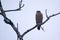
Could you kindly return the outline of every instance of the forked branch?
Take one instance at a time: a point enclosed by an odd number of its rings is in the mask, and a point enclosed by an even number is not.
[[[22,4],[22,0],[20,1],[19,2],[19,8],[11,10],[4,10],[4,12],[6,12],[17,11],[21,10],[22,7],[24,7],[24,4]]]
[[[43,25],[44,24],[52,17],[59,15],[60,13],[55,14],[51,15],[48,17],[47,13],[47,9],[45,10],[47,19],[43,22],[40,24]],[[35,26],[30,29],[29,29],[22,34],[22,37],[24,37],[24,35],[25,35],[29,32],[36,28],[37,26],[36,24]],[[43,31],[45,30],[41,27]]]
[[[11,25],[11,26],[18,36],[19,39],[22,40],[23,40],[20,33],[19,34],[18,28],[16,28],[13,22],[8,18],[7,17],[5,13],[6,12],[11,11],[13,10],[4,11],[2,7],[1,0],[0,2],[0,12],[1,10],[0,15],[2,15],[4,19],[4,21],[5,23]],[[20,7],[20,8],[21,9],[23,6]],[[15,11],[14,9],[13,11]],[[17,9],[16,11],[18,11]],[[22,3],[22,0],[21,1]],[[21,5],[21,4],[20,3],[20,5]]]
[[[0,3],[0,8],[1,12],[0,15],[2,15],[4,19],[4,22],[7,24],[11,25],[11,26],[16,33],[19,39],[22,40],[23,40],[23,37],[28,33],[37,27],[37,25],[36,25],[33,27],[24,32],[22,35],[19,33],[18,28],[15,27],[14,23],[8,18],[6,16],[5,12],[16,11],[21,10],[21,9],[24,5],[24,3],[22,7],[22,1],[23,0],[21,0],[19,4],[19,8],[17,9],[12,10],[8,10],[4,11],[1,4],[1,0]],[[60,13],[55,14],[48,16],[47,13],[47,9],[46,11],[46,15],[47,19],[43,22],[39,25],[41,25],[45,24],[50,18],[56,16],[60,14]],[[18,23],[17,26],[18,27]],[[43,30],[43,29],[42,28],[42,30]],[[17,38],[17,40],[18,40],[18,39]]]

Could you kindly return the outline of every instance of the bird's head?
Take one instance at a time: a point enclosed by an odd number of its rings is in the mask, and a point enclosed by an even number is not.
[[[41,13],[41,11],[36,11],[36,13]]]

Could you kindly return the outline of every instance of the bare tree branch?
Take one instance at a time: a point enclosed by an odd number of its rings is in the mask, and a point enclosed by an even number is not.
[[[0,8],[1,12],[0,15],[2,15],[4,19],[4,22],[7,24],[11,25],[11,26],[18,36],[19,39],[22,40],[24,39],[21,37],[21,35],[15,26],[11,20],[7,18],[5,13],[2,7],[1,2],[0,0]]]
[[[17,31],[18,29],[18,22],[17,24]],[[18,40],[18,34],[17,36],[17,40]]]
[[[24,0],[22,0],[19,2],[19,6],[20,8],[24,7],[24,3],[22,6],[22,1]]]
[[[4,22],[7,24],[11,25],[11,26],[18,36],[18,38],[22,39],[21,38],[21,35],[15,26],[11,20],[4,16],[3,15],[4,19]]]
[[[24,7],[24,3],[22,6],[22,1],[23,0],[19,1],[19,8],[11,10],[4,10],[4,12],[6,12],[17,11],[21,10],[22,7]]]
[[[48,17],[47,12],[47,8],[45,11],[46,15],[47,19]]]
[[[22,37],[29,32],[37,27],[37,26],[36,24],[33,28],[29,29],[22,34]]]
[[[59,15],[60,13],[56,13],[58,14],[54,14],[50,16],[49,17],[49,18],[55,16]]]
[[[41,25],[45,24],[50,18],[56,16],[60,14],[60,13],[56,13],[58,14],[54,14],[48,17],[46,15],[47,19],[42,23],[41,24]],[[22,34],[22,37],[27,34],[27,33],[31,31],[37,27],[37,25],[35,26],[30,29],[29,29]],[[45,30],[41,27],[43,31]]]
[[[21,0],[19,4],[19,8],[17,9],[12,10],[8,10],[4,11],[1,4],[1,0],[0,3],[0,8],[1,12],[0,15],[2,15],[4,19],[4,22],[7,24],[11,25],[11,26],[16,33],[19,39],[22,40],[23,40],[23,37],[28,33],[37,27],[37,25],[35,25],[35,26],[31,28],[26,31],[21,35],[18,30],[18,23],[17,25],[17,29],[15,26],[13,22],[8,18],[6,16],[5,12],[16,11],[21,9],[24,5],[22,7],[22,0]],[[45,12],[46,12],[46,15],[47,19],[43,22],[39,25],[41,25],[45,24],[50,18],[56,16],[60,14],[60,13],[55,14],[51,15],[48,17],[47,12],[47,8]],[[42,30],[45,30],[42,28],[41,26]],[[17,38],[17,40],[18,40],[18,39]]]
[[[19,32],[13,23],[10,19],[4,17],[4,22],[7,24],[11,25],[11,26],[18,36],[18,38],[21,38],[21,36]]]

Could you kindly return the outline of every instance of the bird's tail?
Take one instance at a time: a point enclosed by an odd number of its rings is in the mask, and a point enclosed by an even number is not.
[[[37,29],[40,30],[41,25],[39,25],[38,24]]]

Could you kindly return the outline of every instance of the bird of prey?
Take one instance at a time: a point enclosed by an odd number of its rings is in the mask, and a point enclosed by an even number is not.
[[[43,19],[43,15],[42,15],[41,11],[36,11],[36,19],[37,29],[40,30],[41,24]]]

